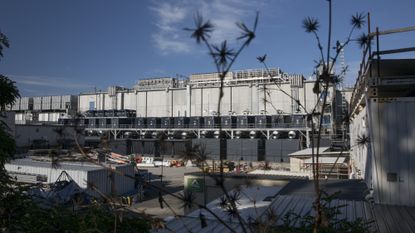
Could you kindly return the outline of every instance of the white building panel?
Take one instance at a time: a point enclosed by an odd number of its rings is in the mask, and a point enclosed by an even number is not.
[[[177,89],[173,90],[169,90],[172,92],[173,98],[173,116],[189,116],[190,112],[187,111],[187,93],[186,89]],[[171,107],[171,102],[170,105]]]
[[[203,116],[202,96],[203,90],[202,88],[193,88],[191,91],[191,116]]]
[[[137,92],[136,99],[137,106],[136,111],[137,117],[146,117],[147,115],[146,110],[147,112],[147,91],[142,91],[144,92]]]
[[[128,92],[124,93],[124,104],[123,109],[130,110],[136,110],[138,106],[137,105],[137,95],[135,91],[131,91],[133,92]]]
[[[415,171],[412,167],[415,167],[415,127],[413,121],[415,114],[415,98],[409,97],[407,98],[397,98],[392,100],[384,99],[368,99],[368,105],[353,119],[351,131],[351,142],[352,148],[351,155],[355,166],[362,171],[362,175],[367,183],[374,191],[375,202],[379,203],[411,206],[415,205]],[[356,141],[358,137],[364,135],[369,135],[369,143],[366,145],[358,145]]]
[[[153,91],[148,91],[147,94],[147,117],[156,117],[169,116],[171,115],[171,111],[169,108],[170,105],[169,100],[169,96],[171,93],[165,91],[167,90],[155,90]]]
[[[251,112],[252,110],[252,102],[251,87],[247,85],[245,86],[238,86],[232,87],[232,112],[233,112],[238,115],[242,115],[244,111],[245,112]]]
[[[134,167],[131,165],[112,165],[104,164],[103,166],[89,163],[62,162],[54,167],[48,162],[33,161],[29,159],[18,159],[5,164],[5,168],[12,177],[17,177],[16,174],[22,174],[36,176],[41,176],[46,178],[46,182],[37,181],[40,183],[48,183],[46,184],[54,183],[64,171],[83,189],[88,189],[88,192],[93,195],[98,197],[100,196],[99,192],[109,195],[114,191],[115,194],[120,195],[134,191],[134,179],[130,178],[134,176]],[[109,171],[114,168],[114,189],[112,189],[112,180],[110,176],[111,172]],[[100,190],[98,192],[94,191],[96,189]]]

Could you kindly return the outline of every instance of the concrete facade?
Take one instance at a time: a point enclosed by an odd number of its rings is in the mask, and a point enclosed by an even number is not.
[[[164,117],[168,116],[172,117],[185,116],[207,116],[216,115],[219,97],[219,87],[213,86],[204,87],[188,85],[180,88],[170,88],[146,90],[134,90],[122,91],[113,96],[109,96],[106,92],[88,93],[83,93],[79,95],[79,104],[78,108],[79,112],[84,112],[88,110],[122,110],[127,109],[132,110],[136,110],[137,117]],[[294,87],[288,82],[284,82],[278,87],[274,84],[270,83],[266,84],[246,84],[226,86],[222,89],[224,93],[220,109],[221,115],[226,115],[230,114],[237,115],[249,114],[256,115],[263,113],[270,115],[278,114],[282,112],[287,113],[295,113],[298,109],[302,112],[304,111],[297,106],[294,100],[285,93],[295,96],[308,111],[311,111],[317,102],[318,98],[312,91],[314,85],[314,81],[304,81],[302,87]],[[116,105],[112,104],[114,102],[118,103]]]

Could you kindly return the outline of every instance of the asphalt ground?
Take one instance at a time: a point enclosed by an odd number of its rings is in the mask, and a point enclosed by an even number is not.
[[[150,187],[146,188],[145,191],[144,197],[142,201],[134,204],[132,208],[139,212],[143,212],[156,217],[163,218],[170,216],[175,216],[171,209],[178,215],[183,215],[185,211],[181,207],[182,201],[172,196],[165,193],[162,193],[163,198],[168,204],[171,208],[168,208],[166,204],[163,204],[165,208],[160,208],[159,199],[159,194],[160,190],[155,189]],[[200,171],[200,169],[196,167],[163,167],[163,177],[161,181],[160,175],[162,174],[162,168],[160,167],[154,168],[143,168],[152,173],[152,178],[151,180],[152,186],[162,187],[164,189],[172,193],[181,195],[183,193],[184,185],[184,174],[190,172]]]

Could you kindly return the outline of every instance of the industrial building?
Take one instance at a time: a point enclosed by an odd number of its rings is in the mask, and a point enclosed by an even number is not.
[[[80,188],[84,189],[90,195],[97,197],[102,197],[102,194],[107,195],[121,195],[133,192],[135,188],[134,185],[134,179],[129,178],[134,176],[134,166],[130,164],[126,165],[107,164],[98,165],[87,162],[73,162],[63,161],[53,165],[50,161],[41,161],[33,160],[30,158],[12,160],[5,164],[5,168],[10,176],[18,182],[34,184],[51,184],[57,181],[62,172],[66,172]],[[112,180],[111,173],[114,177]],[[111,168],[114,172],[110,172]]]
[[[109,87],[107,91],[96,91],[89,93],[81,93],[77,96],[64,96],[22,97],[10,109],[16,113],[16,124],[54,124],[85,128],[85,143],[98,143],[101,135],[108,133],[113,140],[134,140],[126,148],[125,153],[135,153],[155,155],[177,155],[189,140],[201,142],[209,148],[212,159],[219,159],[219,150],[213,146],[221,138],[227,139],[226,148],[220,149],[227,151],[228,159],[233,160],[261,161],[288,162],[288,154],[310,146],[311,129],[307,122],[307,114],[320,104],[318,95],[313,92],[314,80],[306,80],[302,75],[288,74],[276,67],[268,70],[260,69],[235,71],[229,72],[225,78],[223,90],[224,94],[219,112],[217,108],[220,82],[218,73],[192,74],[189,78],[167,77],[140,80],[133,88]],[[325,146],[339,139],[342,147],[348,136],[344,134],[346,127],[340,123],[343,115],[347,114],[348,103],[344,96],[346,91],[338,91],[334,86],[329,88],[328,93],[321,93],[328,97],[323,119]],[[171,148],[163,149],[156,141],[164,136]],[[247,147],[240,151],[235,149],[239,144]]]
[[[415,51],[415,48],[399,48],[391,50],[380,50],[379,42],[384,36],[398,32],[414,31],[413,27],[396,30],[379,31],[369,35],[376,39],[377,50],[372,53],[370,45],[366,47],[365,54],[360,67],[359,76],[356,83],[351,100],[351,123],[350,128],[351,148],[350,152],[353,178],[364,179],[370,191],[370,195],[376,203],[406,206],[415,206],[415,161],[414,157],[415,151],[414,143],[415,127],[413,121],[415,114],[415,59],[403,59],[403,52]],[[389,54],[400,55],[401,59],[386,59]]]

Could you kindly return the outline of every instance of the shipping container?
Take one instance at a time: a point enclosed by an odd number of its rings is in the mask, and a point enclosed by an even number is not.
[[[134,191],[134,180],[128,177],[130,176],[134,176],[134,168],[132,164],[124,165],[112,165],[117,172],[115,174],[115,181],[113,185],[111,183],[110,170],[109,170],[102,166],[88,163],[60,162],[60,166],[54,167],[50,162],[43,162],[33,161],[29,159],[19,159],[6,164],[5,167],[8,172],[18,179],[18,181],[28,183],[39,183],[50,184],[56,182],[60,175],[65,171],[81,189],[86,189],[89,194],[96,197],[102,197],[102,194],[109,195],[113,193],[120,195]],[[91,189],[91,186],[87,184],[93,184],[95,188],[101,192],[99,193]],[[110,187],[114,187],[113,191]]]
[[[208,116],[204,117],[204,128],[217,128],[219,125],[220,121],[219,117],[215,116]]]
[[[42,110],[42,97],[33,97],[33,110]]]
[[[299,127],[304,127],[306,126],[305,122],[306,124],[306,116],[304,115],[293,115],[291,121],[290,127],[301,128]]]
[[[61,113],[49,113],[48,121],[53,122],[57,122],[60,117],[61,117]],[[64,115],[64,113],[62,117],[66,116]]]
[[[95,117],[95,111],[93,110],[89,110],[85,112],[84,115],[86,117]]]
[[[27,110],[31,110],[33,107],[33,98],[27,97],[21,97],[20,100],[20,110],[24,111]]]
[[[204,118],[202,117],[190,117],[189,120],[189,128],[203,128],[204,126]]]
[[[112,128],[131,128],[133,126],[134,122],[134,118],[112,118],[111,120],[111,124]]]
[[[95,111],[95,117],[105,117],[105,111],[103,110],[99,110]]]
[[[276,128],[285,128],[284,119],[282,115],[274,115],[272,116],[271,117],[271,127]]]
[[[146,128],[146,120],[148,119],[144,118],[135,118],[134,123],[134,127],[137,128]]]
[[[86,119],[88,122],[88,127],[91,128],[98,128],[99,126],[99,118],[90,118]]]
[[[147,118],[147,128],[160,128],[160,118],[152,117],[151,118]]]
[[[235,128],[236,126],[236,117],[234,116],[222,116],[221,119],[221,124],[222,128]]]
[[[51,96],[43,96],[42,99],[42,105],[41,109],[44,110],[51,110]]]
[[[174,126],[174,118],[172,117],[162,117],[161,120],[161,128],[173,128]]]
[[[61,109],[65,109],[72,110],[76,111],[78,107],[78,97],[73,95],[64,95],[62,96],[61,97]]]
[[[253,116],[248,116],[244,115],[246,116],[237,116],[237,128],[253,128],[255,123],[255,117]]]
[[[110,128],[111,126],[111,118],[99,118],[99,128]]]
[[[119,110],[115,112],[115,115],[118,117],[135,117],[136,115],[136,111],[134,110]]]
[[[54,110],[60,110],[62,109],[61,96],[52,96],[51,99],[51,109]]]
[[[255,128],[267,128],[271,126],[271,116],[263,115],[257,115],[259,116],[255,116]]]
[[[187,117],[175,117],[174,120],[174,124],[175,128],[188,128],[189,126],[190,119]]]
[[[17,98],[11,107],[11,110],[16,111],[20,110],[21,99],[19,98]]]
[[[52,103],[61,103],[62,97],[63,96],[52,96],[51,99],[52,99]]]
[[[52,110],[61,110],[61,103],[59,102],[52,102],[51,107]]]
[[[39,113],[38,116],[38,120],[41,122],[45,122],[49,121],[49,113]]]
[[[23,113],[16,113],[15,116],[15,121],[20,121],[20,122],[25,120],[25,116],[24,118],[25,114]]]
[[[115,117],[116,113],[115,115],[116,110],[105,110],[104,113],[105,117]]]
[[[78,119],[78,125],[81,127],[87,127],[89,124],[89,119],[85,118],[82,118]]]

